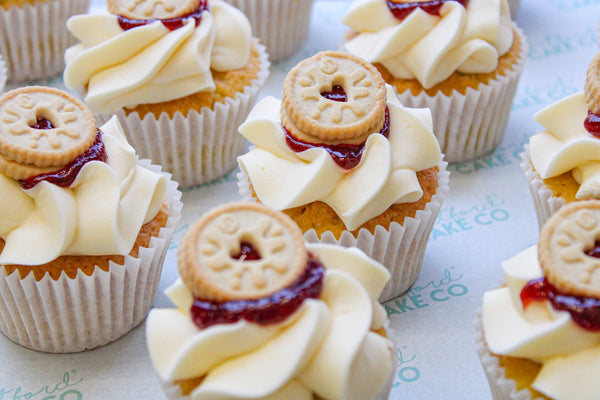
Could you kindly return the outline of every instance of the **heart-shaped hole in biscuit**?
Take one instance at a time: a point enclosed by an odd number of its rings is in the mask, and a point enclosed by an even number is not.
[[[246,240],[242,240],[240,243],[240,251],[236,254],[230,254],[233,259],[244,261],[250,261],[259,260],[262,258],[260,252],[256,248],[250,241]]]
[[[55,127],[51,120],[43,116],[37,116],[36,118],[36,122],[35,124],[31,124],[28,126],[34,129],[39,129],[43,130],[54,129]]]
[[[341,85],[336,84],[332,86],[332,88],[328,91],[321,91],[320,95],[325,98],[334,101],[343,102],[347,102],[347,97],[346,93],[344,89]]]
[[[600,258],[600,240],[596,240],[593,247],[588,248],[583,251],[586,255],[591,257]]]

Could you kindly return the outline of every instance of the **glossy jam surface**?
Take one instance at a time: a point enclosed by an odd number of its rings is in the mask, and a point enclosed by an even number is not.
[[[286,137],[286,142],[289,148],[295,152],[300,152],[317,147],[324,148],[336,163],[339,166],[344,169],[351,169],[355,167],[360,163],[365,146],[365,142],[358,144],[343,144],[333,145],[321,143],[312,143],[306,142],[294,136],[284,126],[284,130]],[[384,126],[379,133],[389,138],[389,111],[386,106],[385,113]]]
[[[340,102],[347,102],[347,96],[342,86],[338,85],[334,85],[331,91],[329,92],[320,92],[321,96],[330,100]]]
[[[551,284],[544,278],[531,281],[522,289],[520,296],[525,308],[534,301],[541,301],[548,300],[555,309],[569,312],[574,321],[583,328],[592,331],[600,332],[600,299],[569,295],[561,293]]]
[[[440,10],[444,3],[448,1],[456,1],[463,5],[466,8],[468,4],[469,0],[433,0],[421,2],[409,2],[399,3],[392,0],[387,0],[387,5],[390,10],[396,19],[400,20],[404,19],[417,8],[421,8],[424,11],[432,15],[439,16],[440,14]]]
[[[584,121],[584,126],[587,131],[594,136],[600,138],[600,115],[592,113],[591,111],[588,111],[588,115]]]
[[[255,323],[266,325],[282,322],[299,308],[303,301],[309,298],[318,298],[322,290],[323,281],[325,269],[316,257],[309,255],[309,260],[303,274],[291,285],[267,297],[254,300],[235,300],[224,302],[207,301],[200,299],[195,299],[191,309],[192,320],[201,330],[216,324],[223,324],[234,323],[242,319]]]
[[[52,129],[54,129],[54,126],[51,121],[45,118],[41,117],[38,117],[36,123],[30,126],[31,128],[43,130]]]
[[[207,0],[201,0],[197,9],[190,13],[183,16],[169,19],[164,19],[160,20],[165,27],[171,31],[175,30],[182,27],[185,19],[190,18],[194,18],[196,26],[198,26],[201,20],[201,16],[203,12],[209,10]],[[131,19],[118,15],[118,22],[122,30],[127,30],[148,24],[160,19]]]
[[[232,257],[237,260],[248,261],[259,260],[261,259],[261,255],[251,243],[245,242],[240,243],[240,252]]]
[[[81,169],[87,163],[91,161],[99,161],[106,162],[107,159],[106,150],[101,138],[103,133],[98,129],[96,133],[96,138],[92,145],[83,153],[78,156],[65,167],[55,172],[35,176],[24,180],[20,180],[19,182],[22,188],[27,190],[32,188],[42,181],[47,181],[51,183],[64,188],[68,187],[73,183]]]

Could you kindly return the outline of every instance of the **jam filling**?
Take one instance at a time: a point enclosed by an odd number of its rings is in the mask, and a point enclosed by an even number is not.
[[[588,111],[588,115],[584,121],[584,126],[587,131],[594,136],[600,138],[600,116],[599,114],[595,114],[590,111]]]
[[[38,117],[35,124],[29,126],[32,128],[42,130],[53,129],[55,128],[51,121],[47,119],[42,117]]]
[[[338,85],[334,85],[331,91],[329,92],[322,92],[319,94],[323,97],[333,101],[342,102],[347,102],[347,96],[342,86]]]
[[[246,242],[242,242],[240,245],[240,250],[239,254],[231,256],[237,260],[247,261],[260,260],[261,258],[260,254],[251,243]]]
[[[544,278],[530,281],[522,290],[520,296],[525,308],[534,301],[539,301],[548,300],[555,309],[569,312],[574,321],[583,328],[592,331],[600,331],[600,299],[580,296],[574,296],[561,293],[551,284]]]
[[[309,254],[307,266],[301,276],[289,286],[269,296],[258,299],[244,300],[234,300],[223,302],[212,301],[195,298],[191,310],[192,321],[201,329],[217,324],[235,323],[241,319],[264,325],[274,324],[283,321],[297,310],[304,301],[309,298],[318,298],[321,294],[325,269],[317,258]]]
[[[209,10],[207,0],[201,0],[197,9],[188,14],[178,17],[167,19],[134,19],[128,18],[118,15],[118,21],[119,25],[124,31],[151,23],[160,20],[161,22],[168,30],[173,31],[183,26],[185,18],[194,18],[196,27],[200,24],[202,12]]]
[[[295,152],[300,152],[317,147],[325,149],[336,163],[339,166],[344,169],[351,169],[355,167],[360,163],[366,142],[355,144],[337,144],[337,145],[321,143],[312,143],[306,142],[296,137],[284,127],[283,127],[286,138],[286,142],[289,148]],[[383,128],[379,133],[385,136],[386,138],[389,137],[389,111],[386,106],[385,112],[385,116]]]
[[[398,3],[393,0],[387,0],[387,5],[390,10],[396,19],[400,20],[404,19],[417,8],[420,8],[431,15],[439,16],[441,8],[446,1],[457,1],[466,8],[468,4],[469,0],[434,0],[419,2]]]
[[[105,146],[101,138],[102,132],[97,128],[95,140],[91,146],[83,153],[79,155],[65,167],[57,171],[46,174],[42,174],[26,179],[18,181],[22,188],[26,190],[33,188],[42,181],[47,181],[51,183],[64,188],[68,187],[74,182],[79,172],[85,164],[91,161],[99,161],[106,162],[107,158]]]

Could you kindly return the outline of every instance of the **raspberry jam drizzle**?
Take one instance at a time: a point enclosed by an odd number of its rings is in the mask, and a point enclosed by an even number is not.
[[[365,146],[365,142],[358,144],[340,144],[336,145],[321,143],[312,143],[306,142],[296,137],[284,127],[283,127],[286,138],[286,142],[289,148],[295,152],[300,152],[317,147],[325,149],[336,163],[339,166],[344,169],[351,169],[355,167],[360,163]],[[385,116],[383,128],[379,133],[386,137],[389,137],[389,111],[386,106],[385,112]]]
[[[91,161],[98,161],[107,162],[106,150],[101,138],[102,132],[97,128],[95,140],[91,146],[83,153],[78,156],[66,166],[58,171],[46,174],[42,174],[26,179],[18,181],[22,188],[26,190],[33,188],[42,181],[47,181],[58,186],[65,188],[70,186],[74,181],[78,174],[85,164]]]
[[[387,5],[390,10],[396,19],[400,20],[404,19],[417,8],[420,8],[431,15],[439,16],[441,8],[446,1],[454,1],[458,2],[466,8],[468,4],[469,0],[433,0],[422,2],[416,2],[398,3],[393,0],[387,0]]]
[[[560,293],[557,289],[544,278],[530,281],[522,290],[520,294],[524,309],[534,301],[539,301],[548,300],[555,309],[569,312],[574,321],[584,329],[597,332],[600,331],[600,299],[578,296],[574,296]],[[600,253],[600,248],[594,251]]]
[[[319,298],[322,288],[325,269],[317,258],[309,254],[307,266],[301,276],[289,286],[269,296],[253,300],[234,300],[223,302],[209,301],[195,298],[191,310],[192,321],[201,329],[217,324],[235,323],[241,319],[264,325],[274,324],[284,320],[296,311],[307,298]]]
[[[124,31],[141,26],[157,21],[160,21],[168,30],[173,31],[182,27],[185,19],[190,18],[194,18],[196,27],[200,24],[201,16],[204,11],[209,11],[207,0],[201,0],[197,9],[188,14],[179,17],[167,19],[134,19],[128,18],[118,15],[118,21],[119,25]]]
[[[584,121],[584,126],[587,131],[594,136],[600,138],[600,115],[592,113],[591,111],[588,111],[588,115]]]

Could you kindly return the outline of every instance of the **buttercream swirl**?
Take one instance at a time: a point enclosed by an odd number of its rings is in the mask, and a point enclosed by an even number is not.
[[[496,69],[499,57],[509,51],[513,41],[513,29],[507,0],[470,0],[466,8],[456,1],[446,1],[441,8],[439,16],[429,14],[418,7],[403,20],[396,19],[388,7],[386,0],[355,0],[342,21],[358,34],[345,44],[346,49],[372,63],[379,63],[386,67],[397,79],[417,79],[424,88],[430,88],[443,81],[456,71],[464,73],[490,73]]]
[[[80,43],[68,49],[65,55],[66,64],[64,79],[66,86],[85,94],[84,101],[96,113],[112,113],[123,107],[132,108],[139,104],[164,102],[202,91],[212,91],[216,88],[210,70],[223,71],[241,68],[247,64],[251,51],[251,30],[248,20],[239,10],[220,0],[209,0],[210,11],[203,11],[198,27],[193,18],[187,18],[182,27],[171,31],[158,21],[126,30],[120,28],[117,15],[80,15],[69,18],[67,27]]]
[[[161,207],[166,190],[167,180],[165,176],[138,166],[134,149],[128,144],[116,118],[112,118],[101,128],[108,161],[91,161],[85,164],[70,187],[65,188],[43,181],[27,191],[17,181],[0,174],[0,236],[6,243],[0,255],[0,264],[40,265],[51,261],[62,255],[125,255],[130,252],[142,225],[154,218]]]
[[[554,177],[570,171],[573,177],[580,185],[575,197],[580,200],[600,198],[600,139],[592,135],[585,129],[584,124],[588,109],[584,93],[580,92],[560,100],[543,109],[534,115],[534,119],[547,130],[539,132],[530,138],[529,145],[530,159],[535,169],[543,179]]]
[[[534,301],[524,311],[520,296],[521,290],[531,280],[542,278],[543,274],[537,259],[537,247],[533,246],[504,262],[502,266],[507,282],[507,286],[484,293],[482,315],[485,338],[491,352],[495,354],[530,359],[543,365],[531,387],[555,400],[586,400],[596,398],[600,390],[600,381],[590,378],[600,376],[600,333],[586,330],[575,323],[568,312],[555,310],[549,301]]]
[[[379,134],[369,134],[360,164],[348,171],[338,166],[325,149],[316,147],[297,153],[290,149],[286,143],[285,133],[280,120],[280,101],[269,96],[259,102],[239,129],[240,133],[256,147],[238,158],[239,167],[247,174],[257,196],[263,204],[278,210],[291,208],[317,201],[322,201],[331,206],[349,230],[355,230],[365,222],[383,212],[395,203],[414,202],[422,197],[423,192],[417,178],[417,172],[437,165],[442,161],[439,144],[432,131],[432,118],[429,109],[410,109],[403,106],[398,100],[391,86],[387,85],[387,104],[389,111],[389,138]]]
[[[193,300],[191,293],[180,280],[166,291],[178,309],[155,309],[150,312],[146,324],[146,333],[149,352],[155,369],[163,380],[168,381],[205,377],[190,395],[193,400],[217,398],[268,400],[284,399],[311,400],[317,396],[329,400],[368,400],[374,398],[384,386],[393,370],[390,340],[372,331],[384,327],[386,320],[385,312],[377,300],[389,277],[387,270],[356,248],[349,249],[325,244],[309,244],[306,249],[319,258],[326,269],[323,291],[319,299],[306,299],[300,309],[284,322],[274,325],[260,325],[242,321],[232,324],[215,325],[201,330],[192,322],[189,311]]]

